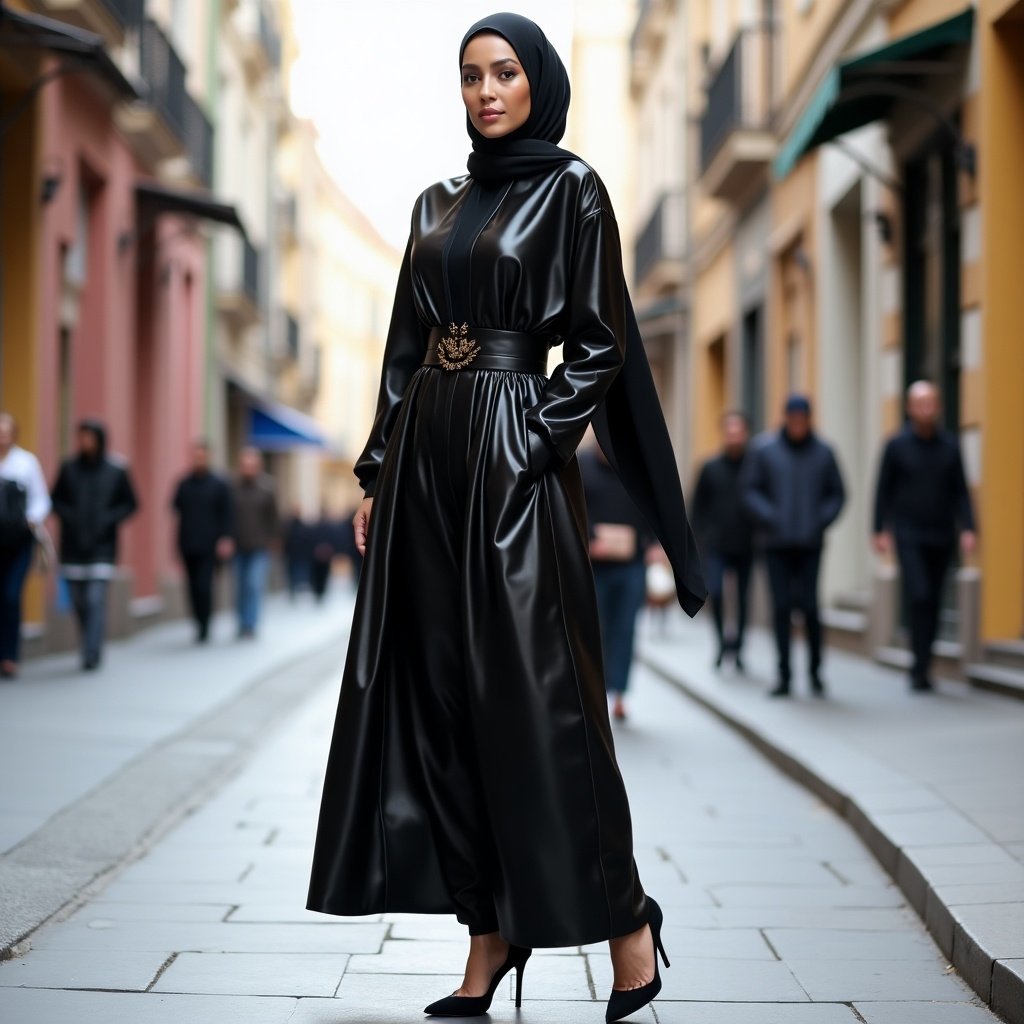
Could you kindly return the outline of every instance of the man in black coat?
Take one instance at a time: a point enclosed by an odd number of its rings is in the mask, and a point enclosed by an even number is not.
[[[118,460],[106,455],[106,428],[97,420],[85,419],[78,426],[78,452],[62,464],[51,494],[53,509],[61,523],[60,559],[62,573],[67,582],[80,628],[82,667],[86,670],[96,669],[100,664],[104,636],[108,585],[115,572],[118,531],[121,523],[137,511],[138,503],[127,468]]]
[[[719,455],[706,461],[700,471],[695,489],[692,515],[694,528],[701,550],[701,560],[708,589],[718,644],[716,667],[720,667],[726,652],[732,653],[738,670],[743,671],[742,652],[748,605],[748,591],[753,559],[753,525],[741,498],[740,477],[749,439],[749,424],[743,412],[731,411],[724,414],[721,421],[723,448]],[[733,573],[736,582],[737,606],[736,634],[732,639],[726,640],[724,621],[724,580],[726,572]]]
[[[178,516],[177,546],[187,573],[190,607],[197,626],[197,643],[207,642],[213,606],[213,586],[217,565],[233,555],[231,490],[228,483],[210,469],[210,449],[207,441],[199,439],[194,446],[192,470],[179,482],[171,504]]]
[[[959,446],[956,438],[939,427],[941,404],[938,391],[933,384],[920,380],[908,389],[906,407],[908,421],[904,428],[887,442],[882,457],[877,484],[874,515],[874,547],[881,554],[890,552],[894,539],[910,618],[911,644],[914,658],[911,674],[911,688],[916,691],[932,691],[930,676],[931,649],[937,633],[943,584],[953,554],[958,532],[963,553],[970,554],[976,546],[974,517]]]
[[[785,405],[785,423],[780,432],[751,448],[740,477],[744,504],[758,526],[769,576],[778,656],[778,681],[772,696],[789,696],[791,678],[790,651],[792,611],[796,608],[802,613],[809,647],[809,670],[812,693],[819,697],[825,693],[821,675],[822,639],[817,592],[824,532],[837,519],[845,500],[843,481],[832,449],[815,435],[811,427],[811,406],[808,397],[793,394]]]

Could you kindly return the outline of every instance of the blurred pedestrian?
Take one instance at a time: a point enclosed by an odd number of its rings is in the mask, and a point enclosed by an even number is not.
[[[217,566],[233,555],[231,491],[228,482],[210,468],[210,443],[202,439],[193,444],[192,469],[177,485],[172,504],[179,518],[177,545],[187,574],[190,608],[197,627],[196,642],[205,643],[208,639],[213,606],[213,588]]]
[[[753,524],[742,500],[740,478],[749,439],[749,423],[744,413],[729,410],[721,418],[722,450],[719,455],[706,461],[700,470],[694,496],[692,516],[696,535],[701,548],[701,559],[709,594],[717,641],[716,667],[721,667],[726,653],[732,653],[738,671],[743,671],[742,651],[748,608],[748,592],[753,560]],[[734,634],[727,640],[725,628],[724,583],[727,572],[735,579],[736,607],[736,625]]]
[[[775,636],[778,653],[778,680],[771,696],[789,696],[791,680],[790,648],[792,610],[801,611],[809,650],[809,674],[812,694],[822,697],[825,688],[821,677],[822,639],[817,590],[824,534],[843,508],[845,494],[841,474],[831,447],[817,437],[812,428],[810,400],[804,395],[794,394],[786,401],[784,425],[779,432],[750,447],[741,474],[741,488],[745,506],[759,528],[759,541],[763,545],[772,598]]]
[[[316,601],[320,603],[324,600],[329,581],[334,558],[338,550],[338,527],[331,519],[326,509],[322,509],[318,520],[310,526],[310,545],[311,549],[309,567],[311,590]]]
[[[109,583],[115,572],[119,526],[137,510],[138,503],[128,470],[123,461],[107,454],[106,428],[98,419],[83,419],[77,429],[78,453],[63,462],[52,491],[53,507],[61,523],[60,560],[62,573],[67,583],[80,629],[82,668],[88,671],[96,669],[101,661]]]
[[[646,551],[655,538],[601,449],[597,443],[579,451],[578,460],[583,479],[589,525],[589,549],[596,588],[607,692],[613,701],[613,717],[623,722],[627,716],[624,699],[632,663],[637,616],[644,605],[646,589]]]
[[[294,601],[299,591],[310,585],[310,574],[312,559],[312,539],[311,526],[306,522],[298,505],[294,505],[284,527],[282,549],[287,583],[290,600]]]
[[[236,596],[239,638],[253,638],[256,633],[266,581],[270,549],[279,539],[280,523],[273,482],[263,469],[263,456],[257,448],[247,447],[240,452],[238,475],[232,490],[234,525]]]
[[[958,530],[961,549],[968,556],[976,547],[975,523],[958,440],[940,426],[941,400],[938,389],[927,381],[917,381],[906,391],[907,423],[886,443],[879,470],[874,509],[874,548],[881,554],[889,553],[895,543],[909,615],[913,662],[909,682],[914,691],[929,691],[934,688],[930,677],[931,649],[937,634],[943,584],[955,549]]]
[[[0,678],[12,678],[16,675],[20,648],[22,593],[30,565],[37,532],[44,530],[44,522],[50,512],[51,501],[43,472],[36,456],[17,444],[17,423],[9,413],[0,413]]]

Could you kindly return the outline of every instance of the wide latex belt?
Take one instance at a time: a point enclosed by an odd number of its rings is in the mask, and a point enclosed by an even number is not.
[[[538,374],[546,374],[550,344],[548,337],[529,333],[469,327],[466,323],[460,326],[453,324],[446,328],[435,327],[431,330],[423,363],[427,365],[438,365],[447,370],[467,369],[503,369]]]

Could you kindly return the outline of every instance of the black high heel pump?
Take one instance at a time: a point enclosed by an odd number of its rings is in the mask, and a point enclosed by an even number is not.
[[[663,922],[663,915],[660,906],[648,895],[651,911],[648,923],[650,928],[655,949],[654,965],[655,971],[652,981],[641,987],[625,991],[613,989],[610,996],[606,1012],[606,1024],[621,1020],[636,1012],[653,1000],[662,987],[657,954],[660,954],[666,968],[670,966],[661,938],[661,930]]]
[[[425,1014],[431,1015],[457,1017],[482,1015],[488,1011],[497,987],[508,972],[514,968],[516,972],[516,1008],[521,1008],[522,988],[522,979],[526,963],[532,953],[531,949],[510,945],[506,959],[493,976],[488,991],[485,995],[476,997],[451,995],[434,1002],[424,1009]]]

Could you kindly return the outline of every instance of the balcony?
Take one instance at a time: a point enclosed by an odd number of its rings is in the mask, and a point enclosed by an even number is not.
[[[253,81],[279,69],[281,57],[281,41],[264,0],[247,0],[240,6],[237,21],[242,44],[241,53],[246,72]]]
[[[294,316],[285,311],[284,316],[285,350],[286,358],[293,362],[298,361],[300,350],[300,326],[298,321]]]
[[[637,287],[651,293],[660,293],[680,287],[684,282],[685,229],[684,220],[684,197],[680,191],[664,192],[654,208],[647,222],[637,236],[634,252],[634,277]]]
[[[128,32],[140,29],[144,18],[144,0],[39,0],[36,5],[42,13],[99,35],[109,44],[118,45],[123,43]]]
[[[755,26],[740,31],[727,55],[713,75],[708,87],[705,111],[700,124],[700,149],[702,181],[708,195],[736,203],[756,180],[765,173],[775,153],[775,142],[770,127],[771,107],[776,63],[773,58],[774,34],[769,26]]]
[[[194,178],[197,183],[208,189],[213,185],[214,137],[214,130],[212,124],[201,107],[190,95],[186,92],[184,110],[185,133],[184,144]]]
[[[233,329],[241,330],[259,323],[263,318],[261,270],[262,255],[259,249],[247,239],[238,234],[225,232],[218,236],[217,268],[218,310]]]
[[[631,37],[630,48],[632,67],[632,86],[635,93],[640,91],[646,83],[650,71],[670,28],[671,0],[640,0],[636,22]]]

